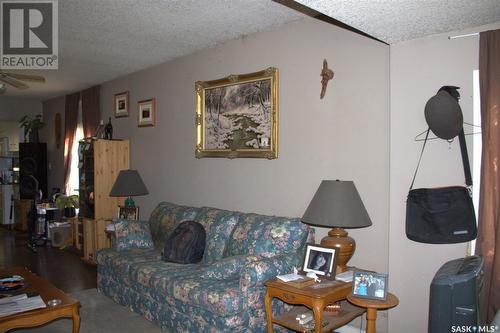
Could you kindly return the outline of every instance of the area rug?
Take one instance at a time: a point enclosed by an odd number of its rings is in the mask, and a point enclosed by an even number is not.
[[[107,297],[98,293],[96,289],[89,289],[73,293],[72,296],[78,299],[81,303],[80,314],[81,318],[80,333],[120,333],[129,332],[152,333],[169,333],[162,330],[141,316],[132,312],[127,308],[117,304]],[[28,329],[20,329],[9,331],[9,333],[13,332],[18,333],[65,333],[72,332],[72,320],[64,318],[52,322],[44,326]]]

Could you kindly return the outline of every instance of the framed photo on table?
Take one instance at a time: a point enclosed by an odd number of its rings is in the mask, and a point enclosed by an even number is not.
[[[127,91],[125,92],[119,93],[114,95],[114,110],[115,118],[124,117],[128,117],[129,115],[129,92]]]
[[[139,218],[139,207],[135,206],[130,206],[132,207],[126,206],[118,206],[118,216],[116,216],[120,219],[131,220],[138,220]]]
[[[355,270],[353,276],[353,281],[352,294],[357,297],[372,299],[377,300],[386,300],[387,296],[388,276],[387,274],[371,272],[365,271]]]
[[[328,248],[313,244],[307,244],[302,269],[305,272],[313,272],[319,275],[327,277],[331,279],[335,279],[336,265],[338,254],[338,248]]]

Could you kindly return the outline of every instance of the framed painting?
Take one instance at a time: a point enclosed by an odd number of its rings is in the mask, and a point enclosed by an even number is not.
[[[155,98],[139,101],[137,105],[138,111],[138,127],[155,126],[156,116],[156,102]]]
[[[253,73],[237,75],[231,75],[225,78],[211,81],[199,81],[195,83],[197,100],[196,117],[196,147],[195,154],[197,158],[210,157],[243,158],[259,158],[276,159],[278,155],[278,69],[271,67],[265,70]]]
[[[114,95],[114,110],[115,118],[124,117],[128,117],[129,115],[129,92],[127,91],[125,92],[119,93]]]

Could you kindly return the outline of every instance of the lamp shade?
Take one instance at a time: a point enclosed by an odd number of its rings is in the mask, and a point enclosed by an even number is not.
[[[371,220],[355,186],[353,181],[323,180],[305,212],[301,220],[307,224],[323,227],[356,228],[368,227],[372,224]]]
[[[147,195],[149,193],[137,170],[121,170],[113,186],[109,195],[113,197],[125,197]]]

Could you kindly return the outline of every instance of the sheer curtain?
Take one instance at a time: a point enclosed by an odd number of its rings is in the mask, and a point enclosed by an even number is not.
[[[66,194],[71,195],[78,194],[79,182],[79,166],[78,168],[79,158],[78,153],[79,141],[84,138],[84,134],[82,118],[82,103],[80,100],[78,107],[77,125],[71,149],[71,154],[70,169],[68,179],[65,185]]]
[[[476,253],[483,256],[485,261],[483,295],[481,302],[482,308],[486,310],[486,319],[488,323],[492,321],[496,311],[500,310],[500,195],[500,59],[500,30],[494,30],[480,33],[479,67],[481,104],[482,150],[481,176],[478,233],[476,244]]]
[[[65,130],[64,153],[64,183],[67,184],[68,183],[71,165],[71,160],[73,144],[74,139],[78,121],[78,110],[80,98],[80,92],[66,95],[65,100]]]

